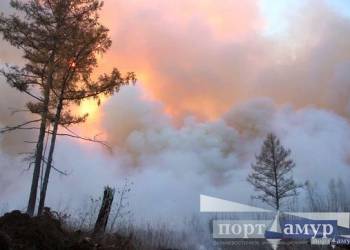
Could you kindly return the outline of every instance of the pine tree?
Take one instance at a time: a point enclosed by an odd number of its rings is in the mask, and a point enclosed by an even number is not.
[[[70,1],[70,5],[64,6],[66,15],[71,17],[72,21],[79,15],[79,20],[69,24],[70,43],[65,46],[66,53],[69,60],[67,63],[68,67],[63,68],[61,75],[57,82],[61,84],[57,85],[54,92],[57,103],[53,125],[51,141],[42,188],[40,194],[40,198],[38,210],[38,214],[42,213],[44,206],[49,178],[50,172],[52,167],[53,155],[59,124],[70,132],[68,128],[70,125],[85,121],[86,116],[79,117],[75,117],[70,114],[69,104],[73,102],[78,104],[83,100],[89,98],[95,98],[99,104],[99,94],[110,95],[118,91],[120,87],[136,80],[133,73],[128,73],[126,77],[122,77],[118,70],[114,69],[110,75],[105,74],[99,77],[97,81],[91,80],[91,74],[97,65],[96,55],[104,53],[111,46],[111,41],[108,35],[108,30],[98,22],[98,17],[97,12],[102,6],[102,4],[96,4],[98,1],[85,1],[83,7],[80,1]],[[69,110],[64,113],[63,112],[65,107]]]
[[[62,40],[56,34],[61,32],[62,19],[56,20],[49,11],[48,1],[45,6],[37,1],[31,1],[24,3],[13,0],[10,3],[13,8],[23,13],[25,18],[19,16],[14,14],[9,17],[0,16],[0,31],[3,35],[3,38],[22,51],[26,64],[22,67],[12,66],[2,72],[10,85],[22,92],[27,94],[36,100],[37,104],[28,103],[28,109],[35,111],[40,115],[40,119],[30,121],[26,124],[40,122],[40,126],[38,138],[35,151],[33,177],[27,211],[29,215],[34,215],[36,196],[42,160],[42,154],[44,146],[44,141],[47,125],[50,97],[50,92],[53,84],[54,72],[54,66],[57,60],[57,54],[61,47]],[[23,127],[19,124],[18,128]]]
[[[274,134],[270,133],[264,141],[260,154],[256,156],[256,163],[252,165],[253,172],[248,176],[247,181],[253,185],[255,189],[259,194],[253,197],[266,203],[277,210],[279,210],[282,204],[282,201],[289,197],[297,196],[298,194],[297,190],[302,187],[302,185],[296,184],[291,175],[291,171],[295,167],[295,163],[290,158],[291,151],[289,149],[285,149],[281,144],[279,140]]]
[[[97,80],[92,80],[91,75],[97,64],[97,55],[105,53],[111,45],[111,41],[108,35],[108,29],[98,22],[98,12],[102,7],[102,2],[98,0],[31,0],[25,1],[11,0],[11,6],[23,15],[14,14],[8,17],[0,15],[0,32],[5,40],[23,51],[25,62],[24,67],[10,66],[1,72],[11,86],[32,97],[35,101],[27,103],[27,109],[32,113],[40,116],[40,119],[32,120],[5,130],[26,129],[29,124],[40,123],[38,138],[34,155],[34,166],[32,182],[27,211],[30,216],[34,214],[40,171],[43,162],[47,162],[43,188],[41,192],[40,212],[44,204],[47,186],[58,128],[58,126],[66,127],[72,124],[77,124],[86,120],[86,115],[76,117],[70,113],[70,105],[74,103],[78,104],[86,98],[94,98],[98,100],[100,94],[110,95],[119,90],[120,86],[136,80],[133,73],[128,73],[126,77],[122,77],[118,70],[114,69],[110,75],[105,74],[100,76]],[[52,134],[48,160],[43,156],[44,139],[47,134]],[[54,129],[49,130],[50,123]]]

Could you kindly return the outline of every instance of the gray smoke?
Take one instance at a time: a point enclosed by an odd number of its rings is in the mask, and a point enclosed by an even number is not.
[[[227,31],[215,33],[211,22],[198,24],[198,20],[205,20],[206,11],[198,16],[197,21],[185,19],[176,29],[165,29],[162,20],[171,25],[175,14],[182,16],[178,13],[162,13],[161,9],[152,8],[151,15],[147,14],[148,4],[135,5],[126,1],[119,3],[120,10],[131,15],[121,15],[117,27],[111,26],[115,44],[111,53],[104,62],[123,62],[122,67],[150,75],[134,86],[126,87],[103,105],[101,127],[113,149],[112,155],[98,145],[90,145],[65,138],[59,138],[54,165],[70,173],[66,178],[54,172],[48,192],[48,204],[58,209],[80,206],[89,195],[100,195],[103,186],[121,184],[126,177],[134,182],[130,199],[136,218],[172,219],[198,211],[199,194],[206,194],[247,203],[253,190],[246,182],[249,167],[258,151],[267,132],[275,132],[286,147],[290,148],[297,165],[294,174],[299,183],[309,179],[320,183],[321,188],[331,178],[341,177],[345,180],[349,178],[350,150],[350,125],[348,120],[350,108],[350,76],[347,69],[350,65],[349,20],[333,11],[322,1],[309,1],[299,13],[291,15],[288,31],[277,37],[260,36],[250,23],[246,33],[236,29],[239,39],[226,39]],[[30,149],[31,145],[21,143],[26,138],[31,141],[35,135],[23,131],[1,137],[0,194],[0,207],[5,203],[9,203],[9,208],[24,208],[26,203],[31,172],[23,171],[27,164],[19,160],[16,154]],[[29,118],[23,113],[12,115],[9,107],[21,108],[26,100],[3,84],[0,87],[0,124],[4,126]],[[16,60],[0,46],[0,58],[2,62]],[[114,2],[107,1],[108,7],[113,6]],[[190,7],[196,9],[197,5],[191,2]],[[151,92],[154,100],[148,98]]]

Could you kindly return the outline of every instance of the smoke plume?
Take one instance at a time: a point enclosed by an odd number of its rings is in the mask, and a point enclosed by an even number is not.
[[[69,172],[66,178],[54,172],[48,190],[48,205],[58,208],[77,207],[88,195],[99,195],[104,185],[119,185],[127,176],[134,184],[129,199],[137,218],[168,218],[198,212],[199,193],[203,193],[248,203],[253,190],[246,181],[250,166],[259,150],[266,133],[273,132],[280,138],[283,145],[292,150],[292,156],[296,163],[294,175],[298,182],[311,180],[326,184],[331,177],[349,179],[350,149],[350,72],[350,19],[339,14],[323,1],[307,1],[288,13],[288,25],[283,31],[273,35],[264,34],[266,23],[260,10],[258,1],[177,1],[173,3],[166,1],[117,1],[107,0],[102,15],[103,22],[110,28],[113,42],[111,50],[101,61],[101,66],[97,71],[107,71],[113,66],[118,66],[122,72],[134,70],[140,78],[136,86],[124,87],[118,94],[104,102],[96,124],[86,123],[85,128],[96,126],[103,132],[113,150],[109,153],[98,145],[92,145],[67,138],[59,138],[54,166]],[[1,160],[0,171],[0,196],[2,201],[7,201],[10,208],[21,208],[25,206],[31,171],[24,171],[28,163],[21,162],[17,154],[32,149],[32,145],[22,142],[35,140],[35,133],[26,131],[18,131],[0,137]],[[23,120],[30,119],[27,114],[18,112],[11,116],[11,108],[20,109],[28,99],[9,88],[0,78],[0,125],[5,126]],[[9,46],[1,42],[0,51],[0,62],[19,63],[18,52],[8,53]]]

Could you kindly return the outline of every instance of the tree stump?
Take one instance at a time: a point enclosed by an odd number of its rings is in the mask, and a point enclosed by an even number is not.
[[[113,200],[115,191],[114,189],[108,186],[104,188],[104,191],[103,198],[100,210],[99,211],[98,217],[96,221],[93,234],[96,235],[104,233],[108,222],[108,218],[110,213]]]

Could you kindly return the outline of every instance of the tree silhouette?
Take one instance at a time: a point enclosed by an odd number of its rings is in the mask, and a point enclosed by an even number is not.
[[[70,125],[80,123],[86,120],[87,115],[76,116],[71,113],[70,107],[73,103],[78,104],[86,98],[94,98],[99,102],[99,94],[111,95],[119,90],[120,86],[136,80],[133,73],[128,73],[124,78],[115,68],[110,75],[104,74],[94,80],[90,77],[97,66],[97,55],[105,53],[111,45],[111,41],[108,35],[108,29],[98,22],[99,17],[98,12],[102,7],[102,2],[98,0],[31,0],[25,1],[11,0],[10,5],[23,15],[14,14],[7,17],[0,15],[0,32],[6,40],[16,47],[22,50],[26,64],[22,67],[16,66],[9,66],[2,72],[11,86],[32,97],[34,101],[27,103],[27,109],[32,113],[40,116],[40,118],[15,126],[6,128],[3,132],[18,129],[28,129],[28,125],[35,123],[40,123],[38,138],[34,155],[34,165],[33,176],[27,211],[30,216],[34,214],[41,165],[46,162],[46,168],[39,206],[39,214],[41,213],[44,205],[47,187],[52,163],[55,144],[59,126],[66,128]],[[49,154],[47,160],[43,154],[45,136],[51,135]],[[61,134],[77,138],[81,138],[69,131]],[[52,131],[48,128],[52,123]]]
[[[280,209],[282,200],[286,198],[295,196],[298,194],[297,189],[303,185],[296,184],[293,178],[290,174],[291,170],[295,167],[295,163],[290,158],[291,151],[289,149],[285,149],[281,144],[279,140],[274,134],[270,133],[267,136],[263,144],[260,154],[256,156],[256,163],[252,165],[253,172],[248,176],[247,181],[253,185],[256,191],[260,193],[252,198],[259,199],[278,210]]]

